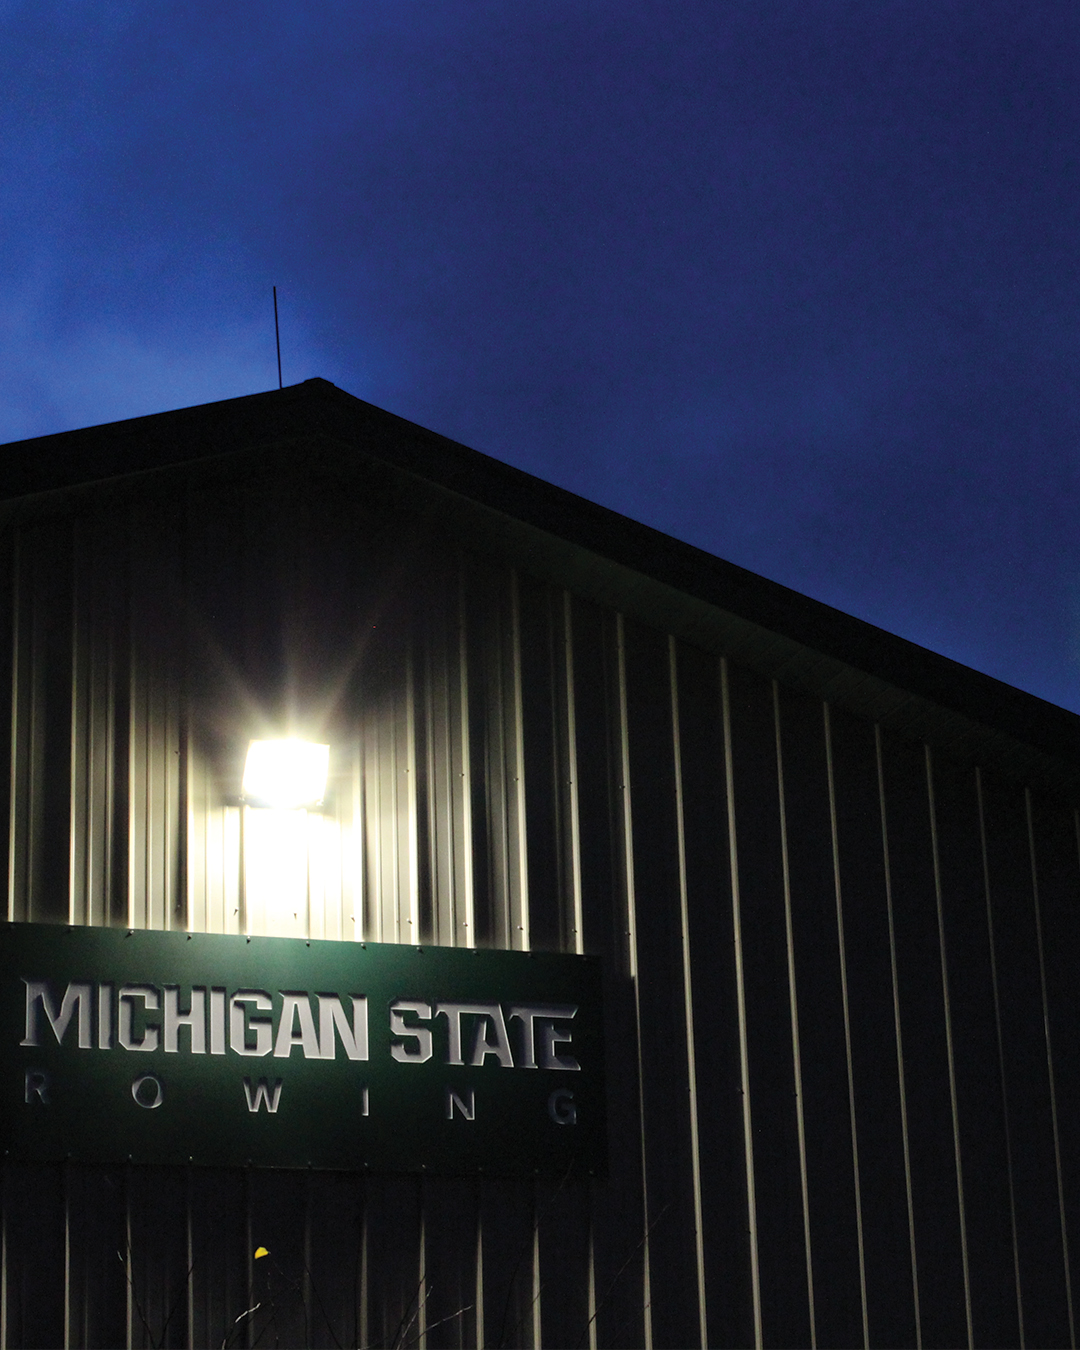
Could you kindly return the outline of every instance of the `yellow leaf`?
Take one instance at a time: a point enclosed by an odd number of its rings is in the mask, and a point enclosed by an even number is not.
[[[262,1245],[255,1250],[254,1257],[256,1260],[269,1255],[270,1251]]]

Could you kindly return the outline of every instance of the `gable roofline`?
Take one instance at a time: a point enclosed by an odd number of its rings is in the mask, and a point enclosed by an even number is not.
[[[497,550],[526,568],[624,613],[949,753],[1080,800],[1080,716],[699,549],[354,397],[324,380],[314,379],[285,389],[0,445],[0,501],[23,499],[223,458],[295,460],[295,451],[347,470],[380,468],[396,486],[404,507],[430,512],[469,542]]]

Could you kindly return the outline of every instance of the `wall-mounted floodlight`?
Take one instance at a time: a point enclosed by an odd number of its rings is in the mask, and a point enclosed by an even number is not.
[[[319,805],[324,796],[328,772],[329,747],[297,739],[253,740],[248,749],[242,785],[243,798],[250,804],[286,810]]]

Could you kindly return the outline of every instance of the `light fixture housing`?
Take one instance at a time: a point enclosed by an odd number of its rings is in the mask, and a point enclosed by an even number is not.
[[[323,800],[328,774],[329,746],[292,738],[270,740],[252,740],[248,749],[242,785],[242,795],[247,804],[286,810],[317,806]]]

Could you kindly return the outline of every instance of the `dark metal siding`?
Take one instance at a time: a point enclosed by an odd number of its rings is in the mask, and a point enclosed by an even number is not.
[[[399,1177],[4,1164],[0,1200],[0,1340],[5,1345],[753,1345],[1070,1345],[1080,1217],[1080,856],[1074,807],[890,731],[457,542],[344,475],[238,475],[205,467],[27,504],[3,535],[0,574],[11,601],[0,634],[12,710],[1,731],[11,767],[3,787],[9,919],[595,952],[605,959],[611,1164],[605,1179]],[[286,910],[268,912],[257,865],[258,821],[235,801],[246,738],[293,716],[331,740],[333,782],[325,810],[308,818],[306,871]]]

